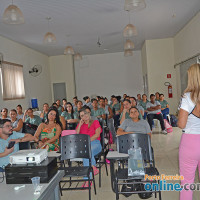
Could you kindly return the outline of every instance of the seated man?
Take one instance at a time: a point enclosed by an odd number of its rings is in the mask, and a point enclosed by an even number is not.
[[[8,113],[8,109],[7,108],[3,108],[1,111],[1,115],[0,119],[9,119]]]
[[[42,121],[40,117],[36,115],[33,115],[33,110],[34,109],[30,108],[26,111],[25,111],[23,119],[23,122],[27,122],[31,124],[33,124],[39,126]],[[28,115],[27,119],[26,116],[26,115]]]
[[[19,142],[24,142],[34,140],[34,138],[33,136],[29,134],[25,134],[13,131],[12,125],[10,120],[8,119],[0,119],[0,167],[1,171],[5,166],[9,164],[9,156],[13,153],[18,151],[19,149]],[[7,148],[10,141],[15,141],[15,145],[11,148],[9,149]]]
[[[92,109],[92,104],[90,100],[89,96],[84,96],[86,97],[83,97],[84,102],[85,101],[83,105],[85,105],[91,108],[89,109]]]
[[[164,99],[164,95],[162,94],[160,94],[160,101],[159,101],[161,105],[161,111],[163,115],[163,118],[166,119],[167,119],[167,115],[169,114],[169,105],[167,101],[165,100]]]
[[[97,99],[92,99],[92,104],[93,108],[91,110],[91,116],[95,116],[95,117],[104,119],[105,121],[106,117],[105,110],[102,108],[98,108],[98,103]]]
[[[150,96],[150,102],[147,103],[146,106],[148,112],[147,115],[148,122],[150,126],[150,127],[152,131],[152,127],[153,119],[157,119],[159,120],[161,125],[162,131],[163,134],[167,134],[166,130],[165,130],[163,117],[161,111],[161,106],[159,102],[157,101],[155,101],[155,96],[156,95],[152,94]]]
[[[18,104],[16,108],[17,112],[17,117],[18,119],[22,119],[23,120],[24,113],[22,111],[22,107],[19,103],[19,106]]]

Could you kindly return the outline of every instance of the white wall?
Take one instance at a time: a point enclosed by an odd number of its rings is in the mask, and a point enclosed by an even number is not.
[[[125,93],[132,96],[136,96],[138,92],[139,93],[143,93],[142,65],[141,60],[141,51],[134,51],[134,55],[130,57],[124,57],[124,53],[120,52],[118,53],[114,53],[91,55],[85,56],[82,61],[76,61],[75,64],[76,89],[78,98],[82,99],[85,96],[97,95],[109,97],[109,99],[112,94],[117,95],[122,95]]]
[[[174,68],[174,47],[173,38],[165,38],[167,39],[147,40],[145,43],[143,47],[144,49],[146,46],[146,50],[147,51],[143,50],[143,54],[147,53],[146,54],[146,60],[147,70],[146,70],[148,77],[149,94],[157,92],[163,93],[170,106],[170,113],[176,113],[179,100],[179,98],[177,95],[176,71]],[[168,98],[168,90],[167,86],[164,85],[165,82],[169,82],[172,84],[173,90],[173,98]],[[167,78],[167,74],[171,74],[171,78],[169,79]],[[145,56],[144,54],[143,57]]]
[[[68,55],[62,55],[58,56],[51,56],[49,59],[51,76],[51,80],[52,96],[52,100],[53,98],[53,83],[63,83],[63,81],[66,85],[66,90],[67,100],[71,102],[73,98],[75,95],[75,87],[74,72],[73,61],[72,56]]]
[[[37,98],[38,100],[39,107],[42,108],[42,104],[45,102],[50,103],[52,102],[52,97],[50,85],[50,74],[48,56],[42,54],[24,46],[0,36],[0,51],[4,56],[4,60],[10,62],[19,64],[23,65],[24,80],[25,88],[25,99],[17,100],[9,100],[3,101],[2,97],[1,86],[0,89],[0,108],[6,107],[9,109],[16,108],[17,104],[21,104],[24,109],[25,109],[31,105],[30,103],[30,99],[33,98]],[[39,76],[35,77],[34,77],[29,74],[29,70],[36,64],[38,64],[42,65],[42,72]]]

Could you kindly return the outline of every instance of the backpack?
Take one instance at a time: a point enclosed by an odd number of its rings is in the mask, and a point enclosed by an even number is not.
[[[173,127],[177,127],[177,124],[178,120],[174,115],[170,115],[170,120],[172,128]]]

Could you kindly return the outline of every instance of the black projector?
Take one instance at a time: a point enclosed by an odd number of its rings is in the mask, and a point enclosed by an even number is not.
[[[58,170],[57,163],[57,159],[55,158],[49,157],[51,158],[48,158],[39,164],[14,164],[12,165],[10,164],[5,167],[6,183],[9,184],[28,184],[32,183],[31,178],[34,177],[39,176],[40,178],[40,183],[48,183],[52,177],[56,174]]]

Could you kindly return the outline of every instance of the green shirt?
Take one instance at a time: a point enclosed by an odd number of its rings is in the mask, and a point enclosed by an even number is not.
[[[122,104],[119,103],[115,104],[113,107],[112,104],[110,106],[113,111],[114,108],[115,112],[118,111],[120,111],[121,105]]]
[[[59,116],[60,115],[62,114],[62,106],[59,106],[58,109]]]
[[[126,112],[125,117],[125,119],[131,119],[128,112]],[[121,120],[123,113],[123,111],[120,116],[120,120]]]
[[[161,108],[166,108],[166,107],[168,103],[166,100],[162,100],[164,101],[159,101],[161,105]]]
[[[40,117],[36,115],[34,115],[34,118],[31,118],[29,117],[24,121],[29,123],[32,124],[39,126],[40,124],[41,122],[42,124],[42,121]]]
[[[64,120],[67,120],[72,119],[71,113],[69,113],[65,111],[63,111],[61,115],[62,116],[66,119]],[[73,115],[74,118],[73,119],[78,119],[77,113],[74,112]]]
[[[150,101],[147,100],[146,102],[140,101],[140,104],[138,104],[144,108],[144,110],[148,110],[146,108],[146,104]]]
[[[91,116],[95,116],[95,117],[105,114],[105,110],[103,108],[99,108],[96,110],[91,109]]]

